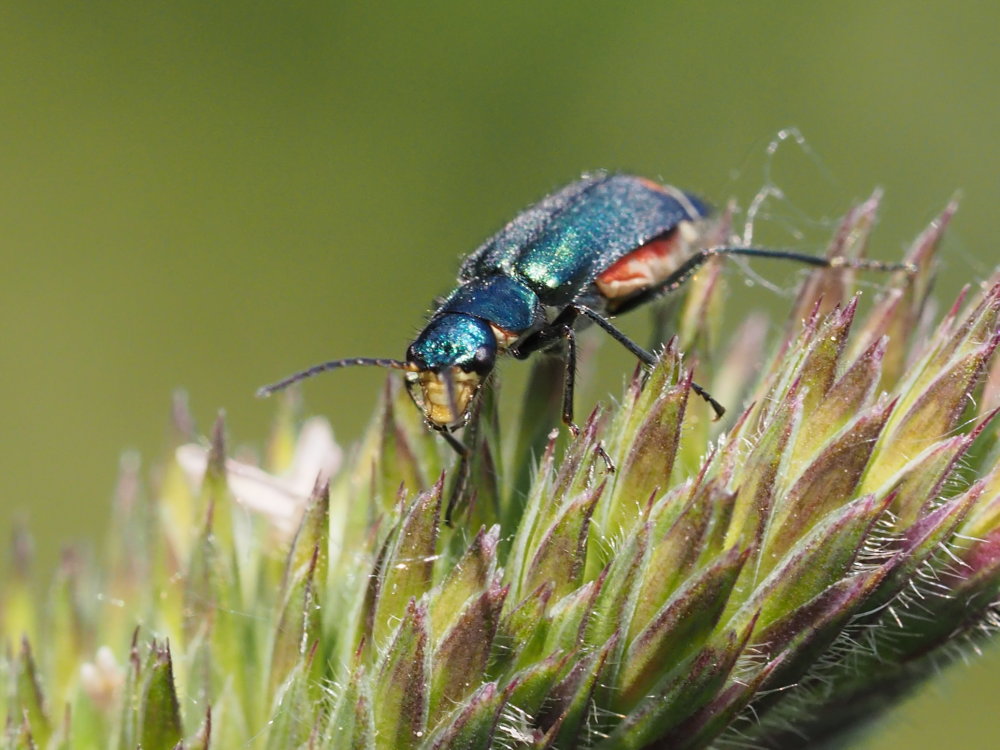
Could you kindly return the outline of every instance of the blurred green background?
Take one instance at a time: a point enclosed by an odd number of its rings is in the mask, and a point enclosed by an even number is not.
[[[334,355],[401,356],[433,296],[448,290],[459,257],[528,203],[587,168],[620,168],[658,177],[722,202],[733,196],[745,207],[757,190],[772,182],[786,193],[759,228],[765,240],[820,251],[836,217],[878,185],[887,193],[872,255],[892,259],[958,189],[964,200],[945,249],[940,296],[948,300],[965,280],[981,279],[997,264],[993,206],[1000,178],[999,5],[953,2],[722,3],[503,3],[181,2],[7,0],[0,4],[0,307],[4,434],[0,460],[0,530],[6,538],[18,513],[38,532],[41,564],[50,566],[60,543],[73,538],[100,539],[121,451],[133,447],[154,460],[163,447],[171,391],[185,386],[202,430],[222,407],[236,441],[260,442],[274,405],[252,398],[257,385]],[[972,667],[955,670],[890,719],[874,747],[995,746],[1000,714],[993,712],[1000,653]],[[306,391],[310,408],[330,415],[343,442],[357,437],[383,376],[361,369],[312,383]],[[808,148],[784,145],[770,158],[766,146],[789,125],[804,133]],[[756,288],[753,304],[783,306],[783,294]],[[784,284],[782,271],[754,266]],[[616,359],[609,383],[622,377]]]

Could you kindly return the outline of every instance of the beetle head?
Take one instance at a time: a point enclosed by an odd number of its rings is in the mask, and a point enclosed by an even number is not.
[[[446,313],[433,318],[408,349],[405,361],[414,369],[406,372],[406,384],[410,395],[432,428],[440,430],[457,429],[468,421],[476,394],[484,381],[493,369],[497,352],[496,338],[488,324],[476,317],[455,313]]]

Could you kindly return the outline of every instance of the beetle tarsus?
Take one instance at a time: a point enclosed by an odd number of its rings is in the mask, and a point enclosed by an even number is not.
[[[715,414],[713,421],[719,421],[725,415],[726,411],[725,407],[720,403],[705,389],[692,381],[690,386],[692,390],[710,405]]]
[[[616,467],[612,459],[606,450],[602,441],[598,441],[595,448],[605,465],[605,468],[608,474],[614,474],[616,471]],[[574,440],[579,438],[582,432],[581,427],[571,422],[566,424],[567,428]]]

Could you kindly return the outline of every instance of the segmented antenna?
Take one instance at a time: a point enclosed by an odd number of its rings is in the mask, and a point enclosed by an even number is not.
[[[417,371],[416,365],[399,360],[382,358],[348,358],[325,362],[300,371],[272,384],[261,387],[257,392],[257,397],[264,398],[295,383],[326,371],[352,366],[373,366],[410,371]]]

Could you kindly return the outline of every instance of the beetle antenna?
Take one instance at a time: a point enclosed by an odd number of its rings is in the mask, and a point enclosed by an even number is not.
[[[295,383],[326,371],[353,366],[373,366],[410,371],[415,371],[417,366],[400,360],[380,358],[348,358],[325,362],[293,374],[281,380],[258,389],[256,396],[261,398],[266,397]]]

